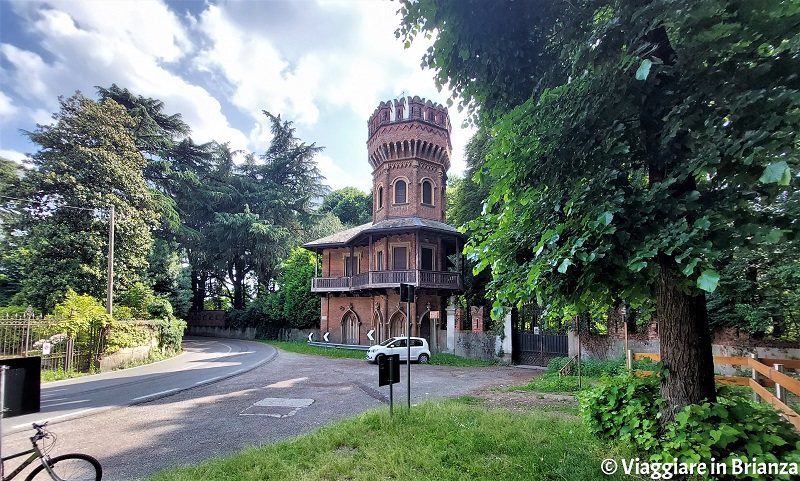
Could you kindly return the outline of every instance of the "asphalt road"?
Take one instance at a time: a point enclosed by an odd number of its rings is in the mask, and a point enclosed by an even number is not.
[[[29,429],[32,422],[42,423],[48,420],[52,424],[73,418],[93,414],[103,410],[145,402],[190,388],[209,383],[250,370],[270,360],[277,353],[274,348],[265,344],[247,341],[186,337],[183,343],[183,353],[171,359],[143,366],[104,373],[96,375],[43,384],[41,392],[41,409],[39,413],[4,419],[3,434]]]
[[[246,447],[263,445],[311,431],[331,422],[351,417],[369,409],[385,406],[389,387],[378,387],[378,373],[375,365],[357,359],[331,359],[279,351],[270,361],[247,372],[138,404],[107,409],[76,419],[69,419],[52,426],[59,439],[52,453],[82,452],[95,456],[103,465],[105,481],[130,481],[142,479],[164,468],[201,462],[219,455],[236,452]],[[446,397],[465,395],[487,387],[521,384],[531,379],[536,373],[515,367],[461,368],[412,364],[412,403]],[[28,432],[18,432],[3,438],[3,450],[8,452],[26,447]],[[395,409],[403,409],[406,396],[406,369],[402,366],[400,383],[395,385]]]

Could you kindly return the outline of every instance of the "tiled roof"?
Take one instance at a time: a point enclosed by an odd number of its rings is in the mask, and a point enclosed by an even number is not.
[[[419,229],[430,230],[464,236],[457,229],[447,224],[433,220],[415,217],[389,219],[381,221],[375,224],[369,223],[336,233],[326,237],[312,241],[302,246],[310,249],[322,247],[334,247],[347,245],[360,236],[366,234],[382,234],[400,230],[415,230]]]

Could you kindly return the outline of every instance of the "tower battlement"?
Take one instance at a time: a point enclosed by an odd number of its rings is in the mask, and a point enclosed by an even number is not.
[[[381,102],[369,119],[368,126],[369,137],[367,143],[370,164],[375,170],[386,161],[408,159],[412,158],[431,161],[442,165],[446,173],[450,165],[450,155],[452,148],[450,139],[451,125],[446,107],[416,96]]]
[[[368,129],[370,138],[383,126],[388,124],[411,121],[421,121],[447,130],[448,134],[452,131],[448,112],[446,107],[417,96],[409,97],[381,102],[370,117],[368,123]]]

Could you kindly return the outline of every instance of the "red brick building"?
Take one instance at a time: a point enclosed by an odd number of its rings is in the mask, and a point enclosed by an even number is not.
[[[450,121],[446,108],[415,96],[381,103],[369,119],[367,144],[369,163],[373,170],[373,221],[368,223],[303,245],[321,256],[322,272],[313,280],[312,291],[323,295],[321,302],[321,333],[329,333],[330,342],[372,345],[392,336],[405,335],[407,323],[405,304],[399,302],[399,285],[404,282],[416,286],[416,301],[410,304],[411,334],[427,338],[433,351],[444,344],[440,338],[445,328],[446,298],[462,290],[462,261],[463,235],[445,223],[446,182],[451,156]]]

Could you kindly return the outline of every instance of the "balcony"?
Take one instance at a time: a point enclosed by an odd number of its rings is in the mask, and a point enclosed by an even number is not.
[[[374,271],[363,273],[350,277],[325,278],[319,277],[312,280],[312,292],[322,293],[327,292],[346,292],[370,289],[389,288],[399,287],[401,283],[410,284],[420,288],[426,288],[459,291],[463,289],[461,273],[451,272],[425,271],[417,270],[406,270],[404,271]]]

